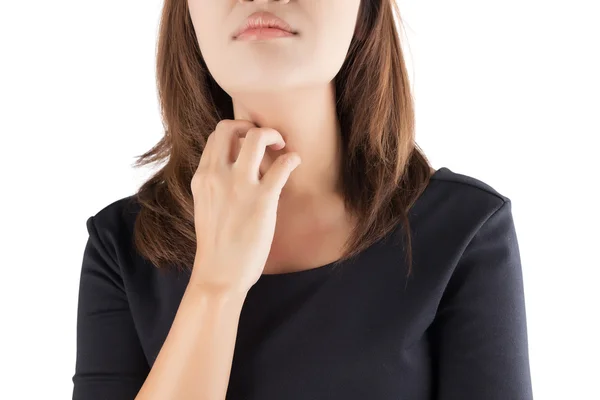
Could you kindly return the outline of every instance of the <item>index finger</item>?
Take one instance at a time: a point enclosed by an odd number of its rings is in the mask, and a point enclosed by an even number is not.
[[[205,148],[203,149],[199,167],[219,167],[231,164],[234,160],[232,156],[234,140],[238,140],[239,136],[244,136],[248,130],[257,126],[249,120],[220,120],[215,129],[209,136]]]

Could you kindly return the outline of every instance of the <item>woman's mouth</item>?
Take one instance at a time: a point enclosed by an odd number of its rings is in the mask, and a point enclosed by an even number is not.
[[[236,40],[260,40],[295,36],[297,34],[289,24],[285,21],[268,12],[262,11],[251,14],[235,33],[233,37]]]

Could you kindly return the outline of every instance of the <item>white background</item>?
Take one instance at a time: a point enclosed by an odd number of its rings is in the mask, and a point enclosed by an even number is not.
[[[444,166],[488,183],[510,199],[519,238],[525,282],[532,375],[535,399],[600,399],[600,340],[599,239],[598,160],[600,125],[600,31],[593,1],[410,1],[400,1],[405,30],[405,47],[417,103],[417,140],[436,168]],[[68,399],[71,395],[75,353],[76,308],[79,274],[87,233],[84,221],[104,206],[134,192],[151,170],[133,170],[133,157],[148,150],[162,135],[154,78],[155,44],[161,0],[49,1],[1,1],[0,6],[0,127],[2,142],[1,236],[2,274],[0,296],[1,315],[2,381],[0,399]]]

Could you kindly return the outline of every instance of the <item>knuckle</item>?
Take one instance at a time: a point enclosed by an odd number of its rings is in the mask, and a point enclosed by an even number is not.
[[[206,139],[205,146],[203,147],[208,147],[208,145],[214,141],[214,132],[210,133]]]
[[[208,189],[211,190],[216,188],[221,185],[221,180],[219,175],[213,171],[206,169],[199,168],[196,172],[192,178],[191,185],[192,189],[199,190],[204,190]]]
[[[261,139],[264,135],[264,129],[262,128],[253,127],[248,130],[246,134],[246,139],[249,141],[254,143],[260,141]]]
[[[268,142],[273,142],[279,140],[280,136],[279,132],[272,128],[265,127],[257,128],[250,128],[247,133],[246,136],[250,141],[256,145],[261,144],[265,144]]]
[[[281,156],[277,159],[277,163],[282,166],[286,167],[292,164],[292,159],[291,157]]]
[[[232,126],[233,121],[229,119],[223,119],[218,122],[216,126],[215,131],[219,131],[226,130],[230,127]]]
[[[225,137],[228,136],[231,129],[230,129],[224,128],[226,129],[217,129],[213,132],[211,136],[212,136],[216,139],[213,140],[221,140]]]

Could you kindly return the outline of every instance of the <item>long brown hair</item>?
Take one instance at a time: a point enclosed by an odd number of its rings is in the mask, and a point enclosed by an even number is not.
[[[394,18],[394,11],[400,21],[400,14],[395,0],[362,0],[355,31],[345,62],[334,79],[337,100],[336,110],[341,126],[343,149],[340,183],[347,210],[358,217],[358,223],[346,245],[344,255],[337,263],[353,257],[384,237],[401,222],[406,239],[406,259],[410,276],[412,259],[408,211],[429,183],[431,167],[428,160],[415,142],[414,106],[406,67]],[[231,98],[220,88],[209,72],[199,48],[186,1],[180,0],[165,0],[161,19],[157,50],[157,85],[165,134],[156,145],[137,159],[135,167],[166,160],[165,165],[140,187],[135,197],[141,208],[134,227],[134,242],[138,252],[157,267],[191,268],[196,252],[196,241],[194,225],[194,206],[190,183],[198,165],[207,138],[220,120],[234,118]]]

